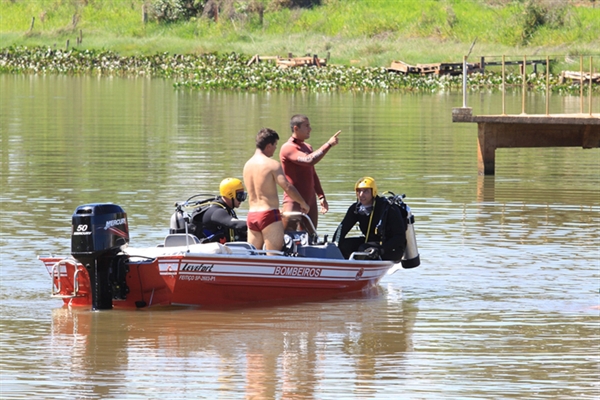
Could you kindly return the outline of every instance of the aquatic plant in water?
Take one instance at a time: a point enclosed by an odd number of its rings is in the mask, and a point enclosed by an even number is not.
[[[363,67],[336,65],[321,67],[312,66],[289,68],[282,68],[271,62],[261,62],[248,65],[249,57],[233,53],[226,54],[208,53],[199,55],[159,53],[153,55],[124,57],[110,51],[69,49],[65,50],[41,47],[32,48],[22,47],[11,47],[0,50],[0,73],[88,75],[99,76],[143,76],[173,79],[176,88],[258,91],[305,91],[318,92],[341,91],[405,91],[436,92],[462,89],[462,76],[436,75],[406,75],[378,67]],[[468,75],[468,91],[497,90],[502,89],[502,77],[499,73],[488,72]],[[549,79],[551,91],[559,93],[576,93],[580,90],[578,84],[560,83],[559,78],[551,75]],[[526,77],[528,90],[546,91],[545,74],[531,74]],[[505,76],[505,87],[521,87],[523,75],[510,73]],[[592,90],[600,91],[597,85]]]

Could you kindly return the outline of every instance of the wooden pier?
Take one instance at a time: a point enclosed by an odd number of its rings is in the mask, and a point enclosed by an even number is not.
[[[515,115],[487,115],[473,116],[470,108],[454,108],[452,114],[452,122],[469,122],[478,124],[478,170],[480,175],[495,175],[495,150],[499,148],[561,147],[580,147],[587,149],[600,147],[600,114]]]
[[[479,63],[448,62],[411,65],[402,61],[394,60],[388,69],[389,72],[395,72],[402,73],[406,75],[410,74],[427,75],[447,75],[454,76],[461,75],[466,65],[467,74],[476,73],[484,73],[486,67],[495,66],[520,66],[521,74],[526,66],[531,65],[535,74],[539,66],[545,66],[552,60],[545,60],[539,59],[535,60],[513,61],[506,61],[502,62],[494,61],[486,61],[485,57],[481,57]]]
[[[546,96],[546,115],[526,114],[527,75],[526,74],[527,60],[525,56],[521,65],[522,95],[522,107],[521,114],[508,116],[505,112],[505,68],[508,64],[503,55],[502,60],[502,113],[498,115],[484,115],[476,116],[472,114],[472,109],[467,106],[467,77],[468,69],[467,56],[463,56],[463,106],[452,110],[452,122],[469,122],[478,124],[478,171],[480,175],[495,175],[495,150],[499,148],[560,147],[580,147],[587,149],[600,147],[600,114],[593,114],[593,86],[595,75],[593,69],[592,56],[589,57],[589,73],[584,73],[583,66],[583,56],[580,57],[580,71],[577,75],[580,91],[580,114],[549,114],[549,95]],[[546,93],[550,93],[549,82],[550,73],[549,69],[550,59],[546,56]],[[584,113],[584,99],[583,88],[586,83],[586,77],[588,89],[588,113]]]

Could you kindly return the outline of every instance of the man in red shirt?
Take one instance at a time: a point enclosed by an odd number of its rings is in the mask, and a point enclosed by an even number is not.
[[[311,128],[309,120],[305,115],[294,115],[291,119],[290,124],[293,136],[280,148],[280,160],[286,177],[297,189],[310,208],[308,215],[316,228],[318,223],[317,198],[319,198],[321,213],[326,213],[328,209],[328,204],[314,165],[318,163],[332,147],[338,144],[338,136],[342,131],[336,132],[327,142],[314,152],[311,145],[305,142],[310,136]],[[283,200],[283,211],[300,211],[300,205],[285,193]]]

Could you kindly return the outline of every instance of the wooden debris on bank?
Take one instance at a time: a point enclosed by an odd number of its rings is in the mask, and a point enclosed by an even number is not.
[[[284,59],[278,59],[276,64],[280,67],[284,68],[302,66],[315,66],[319,67],[326,66],[327,60],[323,58],[319,58],[316,54],[311,57],[309,56],[303,57],[299,57]]]
[[[583,83],[589,83],[591,78],[592,84],[600,84],[600,73],[591,74],[588,72],[583,72],[583,76],[580,71],[562,71],[559,81],[561,84],[569,80],[573,83],[580,83],[583,79]]]
[[[257,54],[252,57],[247,64],[247,66],[264,61],[275,61],[276,65],[282,68],[288,68],[302,66],[312,66],[323,67],[327,65],[327,58],[319,58],[316,54],[312,55],[307,55],[303,57],[293,57],[291,53],[290,53],[287,58],[278,56],[261,56]]]
[[[417,64],[414,66],[401,61],[392,61],[391,65],[387,70],[391,72],[400,72],[404,74],[414,74],[427,75],[431,74],[444,75],[449,75],[453,76],[462,74],[463,67],[463,63],[441,63],[421,64]],[[472,63],[467,63],[468,73],[481,72],[480,64]]]
[[[390,68],[388,68],[388,71],[401,72],[405,74],[415,73],[417,74],[421,73],[420,69],[416,66],[412,66],[402,61],[392,61]]]

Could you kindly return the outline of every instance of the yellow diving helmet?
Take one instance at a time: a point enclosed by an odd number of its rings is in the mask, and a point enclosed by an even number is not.
[[[378,194],[377,187],[375,180],[371,177],[363,177],[356,182],[355,187],[355,192],[359,189],[368,188],[372,190],[372,196],[374,197]]]
[[[243,202],[246,198],[247,194],[244,190],[244,187],[242,181],[236,178],[227,178],[222,180],[220,184],[219,191],[220,195],[226,198],[236,199],[240,202]]]

